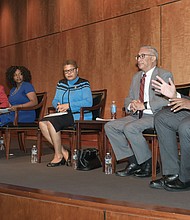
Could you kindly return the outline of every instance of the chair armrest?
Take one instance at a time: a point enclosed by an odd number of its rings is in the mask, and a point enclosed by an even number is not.
[[[100,103],[100,104],[95,105],[91,107],[81,107],[80,110],[80,120],[84,120],[84,111],[91,111],[100,109],[100,108],[104,106]]]
[[[55,113],[56,111],[56,110],[52,105],[50,108],[49,106],[47,110],[48,114]]]
[[[15,111],[15,117],[13,123],[14,126],[18,126],[19,116],[19,111],[36,110],[37,114],[37,118],[36,118],[38,121],[42,119],[44,115],[45,107],[47,99],[47,92],[41,92],[36,94],[38,99],[38,104],[35,105],[31,107],[17,107]]]
[[[35,110],[41,107],[42,105],[42,103],[40,103],[32,107],[17,107],[15,111],[15,115],[13,124],[14,126],[18,126],[19,116],[19,111],[20,111]]]

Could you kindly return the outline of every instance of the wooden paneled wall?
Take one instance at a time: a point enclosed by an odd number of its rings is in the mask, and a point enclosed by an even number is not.
[[[150,205],[140,205],[122,201],[114,201],[109,199],[93,198],[95,197],[73,195],[60,192],[49,192],[45,190],[33,189],[26,187],[17,186],[5,184],[0,184],[0,208],[1,220],[8,220],[12,219],[17,220],[24,219],[31,220],[29,219],[42,220],[53,220],[66,219],[71,220],[90,220],[88,219],[97,220],[169,220],[173,219],[178,220],[189,220],[190,212],[189,210]]]
[[[48,93],[48,105],[49,107],[54,96],[57,81],[63,77],[62,72],[62,64],[64,60],[71,58],[76,59],[79,65],[79,73],[81,77],[87,78],[90,82],[93,90],[104,88],[108,88],[108,95],[106,107],[106,117],[109,117],[109,107],[112,100],[116,100],[118,107],[118,116],[121,117],[121,109],[124,103],[124,99],[128,94],[131,79],[136,70],[136,62],[134,58],[138,52],[140,45],[153,45],[158,49],[160,56],[159,65],[173,72],[176,84],[190,82],[190,64],[189,60],[190,46],[190,4],[188,0],[89,0],[0,0],[0,82],[5,85],[7,94],[10,89],[6,86],[5,77],[5,70],[11,65],[24,65],[32,71],[33,84],[38,92],[46,90]]]

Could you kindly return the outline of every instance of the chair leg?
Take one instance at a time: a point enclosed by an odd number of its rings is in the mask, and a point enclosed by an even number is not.
[[[156,172],[158,157],[158,142],[157,137],[153,137],[152,144],[152,180],[155,180],[156,178]]]
[[[104,156],[103,141],[103,137],[102,132],[98,132],[97,137],[98,148],[101,161],[103,161],[105,156]]]
[[[76,133],[72,133],[71,136],[71,142],[70,146],[71,154],[71,164],[73,164],[73,153],[76,148],[77,148],[76,143]]]
[[[37,136],[37,142],[38,156],[38,163],[41,163],[42,149],[42,134],[40,129],[38,129]]]
[[[20,150],[23,150],[26,154],[26,150],[25,137],[25,132],[18,132],[18,139]]]
[[[71,133],[70,136],[70,147],[69,145],[71,152],[72,154],[73,152],[76,147],[76,140],[75,133]]]
[[[108,143],[111,149],[112,161],[112,173],[115,173],[116,169],[116,158],[113,150],[110,144],[111,143]]]
[[[5,135],[3,137],[5,145],[6,151],[6,159],[9,159],[9,155],[10,145],[11,140],[10,135],[10,130],[6,130],[5,133]]]

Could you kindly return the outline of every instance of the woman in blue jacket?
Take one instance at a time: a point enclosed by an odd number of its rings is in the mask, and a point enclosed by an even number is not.
[[[55,96],[52,102],[52,104],[57,111],[58,112],[56,116],[49,116],[43,118],[39,125],[43,135],[52,146],[53,144],[55,152],[53,160],[46,165],[49,167],[55,167],[61,165],[65,165],[69,166],[71,161],[71,153],[62,146],[61,141],[61,130],[65,128],[74,124],[74,120],[79,120],[80,116],[80,107],[92,107],[92,95],[89,82],[85,79],[80,78],[78,75],[78,66],[75,60],[67,60],[63,66],[63,71],[65,78],[59,81],[57,85],[56,90]],[[92,120],[92,112],[86,112],[84,116],[84,120]]]

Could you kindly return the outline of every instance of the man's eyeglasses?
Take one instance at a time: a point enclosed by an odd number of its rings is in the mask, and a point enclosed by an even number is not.
[[[136,56],[135,57],[137,61],[140,57],[140,59],[144,59],[146,55],[147,56],[154,56],[156,55],[148,54],[140,54],[139,56],[139,54]]]
[[[64,72],[64,74],[73,73],[76,68],[72,68],[72,69],[62,71]]]

